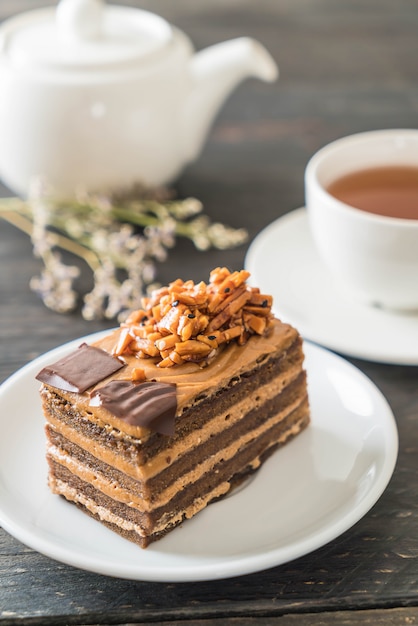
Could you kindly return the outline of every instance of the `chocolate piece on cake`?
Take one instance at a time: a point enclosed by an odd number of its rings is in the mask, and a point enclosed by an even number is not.
[[[178,280],[144,298],[144,308],[132,313],[119,328],[90,347],[89,354],[97,365],[104,355],[103,368],[92,366],[94,373],[86,389],[73,370],[81,349],[39,373],[46,425],[50,488],[119,534],[144,548],[224,495],[256,469],[277,449],[303,430],[309,424],[309,408],[301,338],[296,330],[274,318],[271,313],[272,298],[247,285],[248,271],[230,273],[225,267],[212,271],[209,284]]]
[[[36,379],[53,387],[56,387],[64,391],[71,391],[81,393],[85,391],[104,378],[112,374],[124,366],[124,362],[119,360],[108,353],[98,348],[93,347],[83,343],[78,349],[55,363],[42,369],[37,375]]]

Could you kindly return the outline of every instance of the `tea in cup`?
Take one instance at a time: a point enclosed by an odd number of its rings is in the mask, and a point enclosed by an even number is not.
[[[310,226],[314,242],[322,259],[346,294],[365,304],[401,311],[418,311],[418,129],[392,129],[361,133],[337,140],[321,149],[310,159],[305,172],[306,204]]]

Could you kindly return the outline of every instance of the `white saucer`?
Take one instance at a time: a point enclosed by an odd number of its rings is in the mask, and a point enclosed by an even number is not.
[[[42,368],[67,354],[83,341],[91,341],[97,334],[63,346],[38,358],[17,372],[0,387],[0,524],[11,534],[30,547],[56,560],[97,573],[131,579],[155,581],[191,581],[217,579],[259,571],[295,559],[327,543],[351,527],[374,505],[390,480],[397,459],[398,439],[395,421],[388,403],[370,380],[350,363],[328,351],[307,343],[305,347],[312,421],[306,430],[270,458],[243,488],[222,501],[213,504],[162,539],[144,550],[117,535],[86,515],[73,505],[52,494],[47,487],[44,422],[35,374]]]
[[[279,318],[295,325],[303,337],[346,355],[378,362],[407,365],[418,365],[418,314],[399,314],[359,304],[349,299],[340,289],[319,257],[310,234],[306,209],[300,208],[278,219],[259,233],[248,250],[245,263],[246,269],[251,272],[251,282],[265,292],[274,296],[273,310]]]

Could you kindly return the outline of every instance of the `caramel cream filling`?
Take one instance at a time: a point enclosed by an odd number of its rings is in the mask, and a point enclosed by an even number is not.
[[[215,417],[201,428],[195,430],[171,447],[169,451],[164,450],[153,458],[145,465],[140,465],[129,461],[109,449],[102,446],[97,441],[93,441],[75,429],[56,419],[51,415],[47,416],[48,421],[58,433],[105,463],[112,466],[137,480],[146,481],[159,473],[167,467],[167,456],[169,455],[172,463],[193,448],[204,443],[211,437],[224,429],[226,421],[231,426],[239,421],[251,409],[257,409],[263,404],[277,395],[299,375],[300,365],[295,365],[292,369],[282,374],[272,381],[258,388],[255,393],[231,407],[222,414]]]
[[[59,450],[54,446],[50,446],[49,453],[51,457],[85,482],[91,483],[94,487],[106,495],[135,508],[142,512],[150,512],[168,504],[173,497],[181,490],[189,486],[201,478],[207,473],[211,473],[219,462],[229,460],[235,456],[239,450],[281,421],[301,405],[301,399],[299,398],[284,410],[272,417],[257,428],[248,432],[238,440],[233,442],[227,447],[220,450],[216,453],[205,459],[191,470],[176,479],[151,502],[140,495],[127,490],[114,481],[110,481],[101,471],[93,471],[87,466],[70,457],[65,451]],[[282,443],[291,435],[299,432],[301,426],[299,421],[289,429],[273,444],[277,442]]]
[[[171,512],[163,515],[159,522],[154,525],[151,532],[144,530],[140,525],[125,519],[113,513],[108,509],[98,504],[92,499],[85,496],[77,490],[71,487],[59,479],[51,478],[50,483],[51,490],[57,494],[63,495],[67,499],[81,504],[87,508],[90,512],[98,516],[100,520],[113,524],[122,529],[128,531],[133,531],[142,537],[161,532],[165,530],[167,526],[171,526],[182,521],[183,518],[189,519],[202,510],[214,499],[224,495],[230,490],[230,482],[224,482],[217,486],[211,491],[195,500],[192,505],[184,510],[178,511],[174,516]],[[296,423],[277,441],[283,444],[290,435],[297,435],[302,428],[304,419],[303,417],[299,422]],[[260,467],[261,461],[257,455],[248,465],[254,468]],[[271,444],[275,445],[276,441]]]
[[[97,504],[94,500],[85,496],[59,479],[53,478],[50,483],[50,487],[52,492],[59,495],[63,495],[66,499],[81,504],[102,521],[110,523],[125,531],[135,532],[142,537],[146,537],[152,534],[162,532],[169,525],[173,525],[182,521],[183,517],[189,519],[207,506],[210,501],[227,493],[230,487],[229,483],[223,483],[204,496],[196,500],[191,507],[184,511],[179,512],[175,515],[170,515],[169,519],[165,519],[155,526],[151,532],[144,531],[141,526],[112,513],[109,509]]]

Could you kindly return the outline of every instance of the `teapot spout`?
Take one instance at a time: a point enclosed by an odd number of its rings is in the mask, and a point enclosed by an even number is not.
[[[214,45],[195,54],[190,61],[193,84],[192,91],[184,108],[184,136],[186,140],[186,153],[185,157],[188,163],[196,158],[201,150],[210,127],[221,105],[236,86],[246,78],[254,77],[267,82],[273,82],[278,76],[278,67],[269,52],[256,40],[246,37],[242,37]]]

